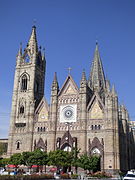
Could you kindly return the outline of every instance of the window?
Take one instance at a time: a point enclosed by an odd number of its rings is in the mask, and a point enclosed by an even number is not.
[[[92,131],[94,129],[92,124],[91,127]]]
[[[27,90],[27,76],[25,75],[23,75],[21,82],[21,90]]]
[[[20,149],[20,142],[17,142],[17,149]]]
[[[24,112],[24,108],[23,104],[20,108],[20,114],[23,114]]]

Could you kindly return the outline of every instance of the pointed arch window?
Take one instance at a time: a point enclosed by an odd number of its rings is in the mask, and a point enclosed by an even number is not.
[[[21,143],[22,142],[18,141],[16,143],[16,149],[19,150],[20,150]]]
[[[27,90],[27,86],[28,80],[26,75],[23,75],[22,79],[21,80],[21,90],[24,90],[22,91]]]
[[[20,142],[17,142],[17,149],[20,149]]]
[[[24,114],[24,108],[23,104],[20,108],[19,112],[20,114]]]

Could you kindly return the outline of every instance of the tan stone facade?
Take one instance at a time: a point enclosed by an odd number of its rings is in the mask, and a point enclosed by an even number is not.
[[[101,170],[113,172],[121,170],[127,170],[133,167],[130,161],[132,157],[129,149],[130,145],[129,139],[132,139],[129,136],[130,129],[128,127],[128,113],[125,107],[118,105],[118,97],[114,87],[111,88],[108,80],[106,80],[99,53],[98,44],[96,44],[95,52],[90,74],[88,81],[86,78],[85,72],[82,73],[82,77],[80,81],[80,87],[78,88],[71,75],[69,74],[61,88],[59,88],[56,73],[55,74],[51,89],[51,102],[49,106],[44,96],[44,85],[46,62],[45,57],[38,48],[36,37],[36,28],[33,27],[31,36],[23,55],[21,46],[17,56],[13,93],[11,119],[8,148],[8,155],[25,151],[32,151],[37,148],[47,151],[59,149],[68,150],[75,148],[81,149],[81,153],[86,153],[90,155],[97,154],[101,157]]]

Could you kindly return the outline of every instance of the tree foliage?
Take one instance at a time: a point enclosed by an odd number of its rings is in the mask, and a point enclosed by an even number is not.
[[[13,154],[10,158],[9,164],[10,162],[10,164],[19,165],[23,163],[22,160],[22,154],[20,153],[15,153],[17,154]]]
[[[83,168],[85,170],[89,170],[90,171],[91,170],[95,172],[98,168],[100,159],[98,156],[92,156],[90,157],[86,155],[88,154],[85,154],[81,155],[78,161],[78,163],[79,167]]]
[[[36,149],[35,151],[31,152],[29,152],[17,153],[11,156],[10,159],[2,159],[0,160],[0,164],[4,166],[4,165],[9,164],[20,165],[24,165],[28,166],[37,165],[41,166],[44,165],[51,165],[59,167],[57,168],[62,168],[66,169],[69,167],[74,166],[77,171],[77,167],[80,167],[84,169],[85,170],[93,170],[94,172],[98,169],[100,158],[96,156],[92,156],[90,157],[86,154],[82,154],[79,158],[78,155],[80,150],[76,149],[74,149],[70,152],[65,151],[61,150],[51,151],[49,153],[41,151],[40,149]]]
[[[1,158],[0,161],[0,165],[1,167],[5,167],[5,165],[9,164],[10,160],[10,158]]]
[[[7,152],[7,143],[0,143],[0,156]]]
[[[72,156],[71,152],[69,152],[61,150],[57,150],[55,151],[50,151],[49,156],[49,163],[47,164],[52,165],[53,165],[61,167],[66,167],[71,166],[72,160]]]

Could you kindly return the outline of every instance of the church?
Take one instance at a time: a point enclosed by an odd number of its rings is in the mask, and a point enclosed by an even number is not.
[[[29,41],[23,52],[21,44],[16,59],[13,93],[12,100],[12,105],[7,155],[9,156],[15,153],[20,153],[24,151],[32,151],[39,147],[43,151],[48,151],[59,149],[70,151],[74,148],[80,149],[80,153],[86,153],[91,156],[97,154],[100,158],[100,167],[102,171],[111,172],[125,171],[132,168],[134,163],[135,166],[134,158],[134,145],[131,128],[129,126],[129,117],[128,112],[124,105],[120,105],[118,102],[118,97],[114,86],[111,86],[109,80],[105,77],[99,50],[97,42],[96,44],[95,50],[89,77],[86,79],[85,71],[81,72],[82,74],[79,88],[76,84],[73,78],[69,73],[61,88],[59,86],[56,72],[54,76],[51,88],[50,86],[51,91],[50,104],[48,104],[44,95],[44,88],[46,68],[46,61],[44,53],[38,45],[36,34],[36,27],[33,25]]]

